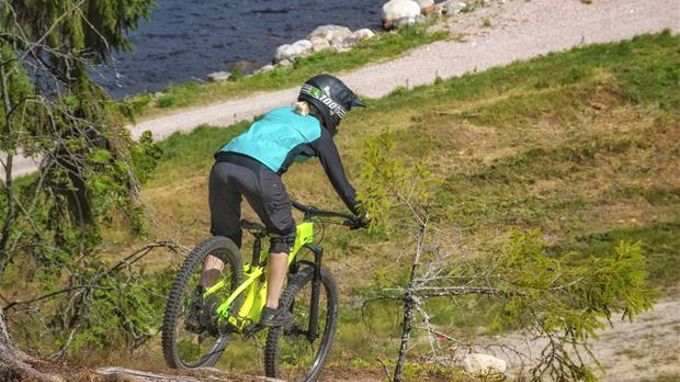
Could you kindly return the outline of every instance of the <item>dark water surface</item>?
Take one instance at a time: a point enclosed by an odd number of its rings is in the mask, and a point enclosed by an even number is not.
[[[324,24],[342,24],[353,30],[364,27],[375,29],[379,28],[380,8],[384,0],[347,0],[339,1],[317,0],[234,0],[230,1],[208,0],[195,1],[185,0],[158,0],[150,20],[140,23],[139,28],[129,36],[136,48],[132,53],[118,54],[114,63],[115,69],[102,69],[103,78],[96,76],[97,81],[103,85],[116,97],[143,91],[160,91],[169,84],[190,81],[203,78],[209,73],[221,70],[228,70],[239,62],[242,70],[252,70],[270,62],[276,47],[305,37],[314,27]]]

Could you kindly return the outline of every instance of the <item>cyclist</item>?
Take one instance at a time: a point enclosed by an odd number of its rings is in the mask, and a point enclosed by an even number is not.
[[[260,324],[269,327],[285,325],[292,321],[291,313],[278,307],[286,272],[288,255],[294,243],[296,226],[291,213],[291,201],[281,180],[281,175],[295,162],[313,157],[318,157],[332,185],[348,208],[356,215],[362,216],[365,224],[365,215],[355,197],[355,190],[347,179],[333,138],[342,119],[353,106],[366,107],[356,94],[339,79],[327,74],[320,74],[306,81],[301,88],[297,102],[293,106],[273,109],[251,125],[248,130],[225,144],[215,155],[216,161],[209,176],[209,200],[211,215],[211,234],[230,238],[240,249],[242,240],[240,203],[243,195],[267,228],[271,237],[269,258],[268,291],[266,306],[262,311]],[[204,263],[202,282],[203,288],[214,284],[219,277],[224,263],[216,257],[209,256]],[[204,310],[212,311],[209,305]]]

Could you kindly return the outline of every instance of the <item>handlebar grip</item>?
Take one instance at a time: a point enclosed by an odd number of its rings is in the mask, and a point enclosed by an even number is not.
[[[362,228],[367,228],[367,225],[363,222],[357,217],[353,217],[352,219],[348,219],[343,222],[343,224],[350,228],[350,230],[354,230]]]

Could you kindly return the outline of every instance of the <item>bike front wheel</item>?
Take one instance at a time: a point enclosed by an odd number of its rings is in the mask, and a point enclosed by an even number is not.
[[[313,332],[310,317],[312,301],[312,291],[314,275],[314,268],[310,266],[302,269],[291,278],[286,289],[282,294],[279,305],[291,310],[293,314],[293,323],[289,326],[270,329],[268,335],[265,348],[265,370],[268,377],[279,378],[291,381],[314,381],[319,375],[330,350],[337,325],[338,316],[339,294],[337,284],[331,273],[323,269],[321,271],[318,306],[318,319],[315,326],[317,335],[312,337]]]
[[[221,356],[228,343],[229,338],[224,326],[218,323],[214,310],[242,283],[242,269],[240,252],[237,246],[227,237],[214,236],[204,241],[194,248],[185,260],[173,285],[167,302],[162,329],[162,346],[165,359],[169,367],[184,369],[213,366]],[[214,281],[223,281],[225,287],[204,299],[206,282],[203,278],[203,265],[206,258],[211,255],[218,257],[225,265],[218,275],[213,274]],[[230,311],[234,312],[240,307],[241,299],[237,298],[230,307]]]

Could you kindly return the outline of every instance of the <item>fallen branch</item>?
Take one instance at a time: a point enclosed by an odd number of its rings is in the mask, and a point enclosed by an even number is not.
[[[231,373],[225,372],[215,368],[201,368],[189,371],[187,370],[177,371],[177,374],[166,374],[128,369],[119,367],[107,367],[96,370],[97,375],[107,376],[106,381],[124,381],[147,382],[196,382],[213,381],[218,382],[253,381],[280,382],[284,382],[283,380],[265,377],[236,375]]]

